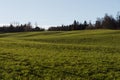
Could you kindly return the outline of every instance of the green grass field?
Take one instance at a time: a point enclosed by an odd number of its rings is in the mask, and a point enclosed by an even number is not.
[[[12,33],[8,33],[0,34],[0,80],[120,80],[120,30],[83,30],[85,31],[55,32],[30,32]]]

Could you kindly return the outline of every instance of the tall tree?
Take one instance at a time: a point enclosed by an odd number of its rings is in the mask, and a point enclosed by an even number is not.
[[[120,12],[118,12],[117,15],[117,29],[120,29]]]
[[[71,26],[73,26],[72,30],[77,30],[79,25],[79,22],[75,20],[74,19],[73,25]]]
[[[107,13],[103,19],[103,20],[102,24],[103,28],[112,29],[116,29],[117,28],[116,24],[116,20],[111,16],[110,17]]]
[[[102,19],[98,18],[97,19],[95,24],[95,28],[99,29],[102,28]]]
[[[32,29],[31,21],[30,23],[29,21],[27,25],[26,23],[24,26],[24,31],[31,31]]]

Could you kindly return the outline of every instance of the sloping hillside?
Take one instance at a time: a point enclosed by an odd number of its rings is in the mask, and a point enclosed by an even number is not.
[[[54,32],[28,32],[12,33],[8,33],[0,34],[0,79],[7,80],[13,79],[14,80],[66,80],[77,80],[75,79],[84,80],[115,80],[113,79],[118,80],[120,79],[120,30],[87,30],[83,31]]]

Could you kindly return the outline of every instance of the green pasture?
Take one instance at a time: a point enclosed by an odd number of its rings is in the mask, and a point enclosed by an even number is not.
[[[41,32],[29,32],[9,33],[0,33],[0,80],[120,80],[120,30],[84,30],[82,31],[55,31],[51,32],[47,31]]]

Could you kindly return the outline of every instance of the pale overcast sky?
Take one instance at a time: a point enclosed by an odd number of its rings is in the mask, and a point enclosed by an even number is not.
[[[111,14],[111,15],[115,16],[120,9],[120,0],[0,0],[0,24],[8,24],[15,21],[24,24],[22,23],[32,22],[34,24],[36,21],[39,25],[44,26],[57,25],[66,24],[70,24],[74,21],[72,20],[77,20],[81,22],[83,22],[85,20],[90,21],[90,20],[94,22],[95,21],[97,17],[103,17],[105,13]]]

